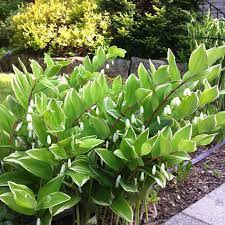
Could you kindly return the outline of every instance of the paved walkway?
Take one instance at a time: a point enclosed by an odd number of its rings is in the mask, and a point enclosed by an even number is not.
[[[225,183],[219,187],[186,209],[180,213],[176,215],[167,221],[164,225],[225,225]]]

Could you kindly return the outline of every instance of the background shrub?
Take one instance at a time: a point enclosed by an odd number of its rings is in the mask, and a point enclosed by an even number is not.
[[[106,10],[111,16],[111,24],[110,28],[113,39],[112,43],[124,48],[128,51],[128,56],[133,56],[157,58],[162,57],[165,53],[167,48],[171,48],[176,54],[185,53],[188,48],[188,42],[186,41],[187,31],[186,23],[191,19],[184,10],[189,10],[194,11],[198,9],[198,0],[168,1],[154,1],[142,0],[137,1],[127,0],[100,0],[100,3],[102,10]]]
[[[85,54],[87,52],[92,52],[97,46],[101,45],[106,46],[108,41],[106,37],[108,24],[108,19],[106,15],[99,12],[95,0],[68,0],[64,1],[60,0],[45,1],[41,0],[33,4],[31,4],[24,8],[16,15],[12,19],[15,31],[12,43],[17,47],[24,49],[34,50],[38,52],[43,51],[49,51],[55,54],[67,54],[71,52],[81,55]]]
[[[24,0],[1,0],[0,7],[0,47],[8,47],[10,43],[10,40],[13,35],[13,30],[11,26],[10,20],[10,16],[11,16],[16,13],[19,7],[25,2],[28,2]]]

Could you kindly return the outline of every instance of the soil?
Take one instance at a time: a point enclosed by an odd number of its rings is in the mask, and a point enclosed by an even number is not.
[[[167,220],[174,215],[180,212],[203,197],[210,192],[225,182],[225,145],[207,158],[194,165],[191,169],[188,176],[183,182],[179,183],[175,181],[171,182],[166,188],[161,190],[159,194],[160,199],[156,205],[157,209],[157,219],[152,220],[152,224],[157,225],[161,224]],[[207,150],[198,150],[193,157],[202,153]]]

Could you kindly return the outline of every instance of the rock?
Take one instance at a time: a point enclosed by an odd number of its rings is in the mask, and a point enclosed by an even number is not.
[[[107,62],[104,67],[105,74],[106,74],[111,77],[115,77],[119,75],[120,75],[124,78],[127,78],[129,74],[130,66],[130,60],[121,59],[117,59],[110,62]]]
[[[131,60],[131,64],[130,73],[138,74],[137,73],[138,68],[141,62],[142,64],[143,62],[143,66],[144,65],[146,69],[150,69],[149,59],[144,59],[137,57],[132,57]],[[152,62],[155,66],[157,68],[163,65],[167,65],[167,61],[165,60],[151,60]],[[177,65],[181,72],[181,74],[185,74],[183,73],[186,72],[186,68],[185,64],[181,63],[177,63]]]

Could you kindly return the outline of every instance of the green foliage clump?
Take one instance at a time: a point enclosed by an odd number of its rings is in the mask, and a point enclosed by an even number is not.
[[[124,48],[128,51],[128,56],[133,56],[157,58],[162,57],[166,54],[167,48],[171,48],[178,56],[180,52],[185,55],[188,51],[188,43],[186,39],[187,35],[187,29],[186,24],[190,19],[189,15],[183,10],[197,10],[197,1],[192,0],[184,1],[151,1],[113,0],[111,1],[107,0],[103,0],[99,2],[102,9],[110,13],[111,24],[110,28],[112,35],[112,44],[114,44]]]
[[[216,19],[211,17],[210,13],[209,11],[208,15],[204,16],[200,21],[197,15],[192,15],[192,19],[190,23],[188,23],[188,34],[189,46],[191,51],[197,47],[200,43],[204,43],[207,48],[211,48],[220,46],[225,44],[225,20],[223,19]],[[211,105],[204,109],[207,111],[213,113],[217,110],[224,110],[225,108],[225,96],[221,95],[217,102],[215,102]],[[225,73],[223,69],[220,76],[213,82],[213,83],[218,85],[221,90],[225,89]],[[224,66],[225,62],[223,57],[221,60],[221,64]],[[224,133],[221,137],[222,138],[224,137]],[[225,92],[223,90],[223,95]]]
[[[25,2],[25,0],[1,0],[0,9],[0,20],[4,21],[12,14],[16,11],[21,4]]]
[[[225,42],[225,21],[224,19],[220,19],[212,18],[209,11],[208,16],[204,16],[200,21],[197,16],[198,15],[191,15],[191,19],[190,23],[187,24],[188,28],[189,43],[190,49],[191,51],[197,47],[200,43],[204,43],[207,48],[210,48],[220,46],[224,44]]]
[[[16,13],[18,9],[25,1],[26,0],[1,0],[0,7],[0,47],[8,47],[10,44],[10,40],[13,35],[14,32],[11,26],[10,19],[11,16]]]
[[[225,46],[207,49],[201,44],[192,54],[190,58],[187,72],[182,76],[176,64],[175,57],[171,50],[168,50],[168,64],[156,69],[150,61],[150,71],[140,64],[137,76],[132,74],[125,81],[119,76],[109,83],[103,69],[107,70],[115,58],[125,56],[125,50],[112,46],[106,51],[100,47],[92,59],[88,56],[84,58],[83,65],[75,67],[72,75],[63,77],[59,75],[61,68],[68,65],[68,61],[54,62],[47,53],[44,59],[47,68],[42,68],[36,61],[31,60],[31,74],[20,60],[22,70],[14,67],[15,73],[12,80],[12,86],[15,96],[8,96],[6,106],[0,105],[0,127],[0,160],[4,161],[0,176],[0,200],[17,213],[37,217],[37,224],[50,225],[53,217],[67,209],[74,207],[73,224],[84,225],[95,215],[99,224],[108,224],[104,216],[107,211],[110,218],[114,219],[111,224],[133,223],[135,217],[135,224],[140,225],[140,214],[143,207],[148,209],[148,204],[155,204],[158,199],[154,191],[157,186],[164,188],[174,175],[170,168],[179,167],[183,162],[191,159],[190,154],[196,150],[198,146],[209,145],[225,125],[225,111],[209,115],[201,113],[205,106],[218,99],[220,93],[217,85],[211,86],[209,82],[217,78],[221,71],[221,64],[216,62],[225,55]]]
[[[12,41],[13,45],[22,49],[27,49],[39,52],[44,51],[49,51],[55,54],[67,54],[71,52],[81,55],[91,52],[100,45],[107,45],[107,38],[105,38],[107,33],[108,21],[107,15],[103,14],[99,12],[95,0],[68,0],[64,1],[60,0],[54,0],[48,1],[40,0],[22,9],[17,15],[13,16],[12,21],[15,31]]]

